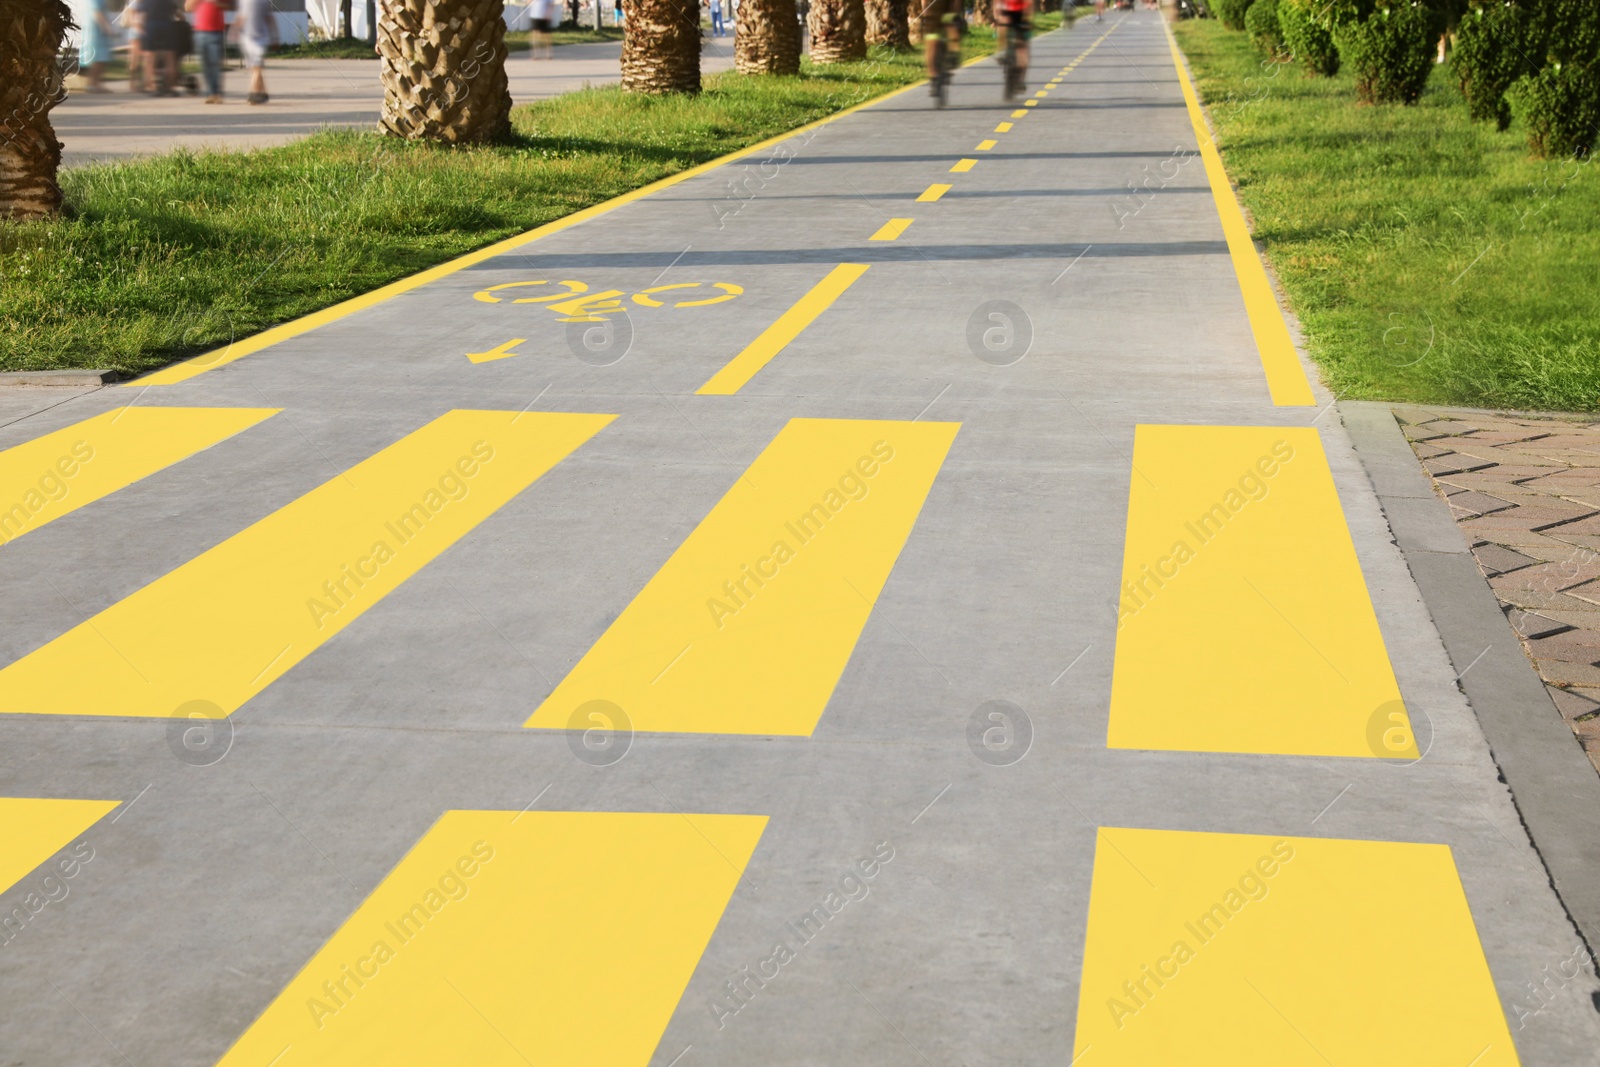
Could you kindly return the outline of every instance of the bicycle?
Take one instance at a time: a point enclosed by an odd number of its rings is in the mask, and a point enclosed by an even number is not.
[[[962,38],[965,32],[965,24],[959,10],[949,10],[956,6],[953,0],[929,0],[927,7],[923,10],[922,17],[930,28],[926,35],[930,93],[933,97],[937,109],[947,105],[951,74],[959,65]]]
[[[998,62],[1003,70],[1003,98],[1008,102],[1025,91],[1027,68],[1025,61],[1030,25],[1022,10],[1007,3],[1003,8],[998,5],[996,10],[1001,13],[1000,30],[1005,43]]]
[[[999,61],[1004,71],[1003,92],[1004,101],[1009,102],[1024,90],[1024,71],[1020,69],[1017,63],[1017,35],[1011,32],[1007,37],[1005,49]]]

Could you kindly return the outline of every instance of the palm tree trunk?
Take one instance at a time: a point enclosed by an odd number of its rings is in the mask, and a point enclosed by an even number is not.
[[[863,59],[866,55],[865,18],[864,0],[813,0],[808,22],[811,39],[810,56],[813,63],[824,64]]]
[[[922,13],[927,9],[928,0],[908,0],[906,12],[908,35],[914,48],[922,49],[924,33]]]
[[[0,218],[20,220],[44,217],[57,213],[64,204],[61,190],[55,181],[61,158],[61,142],[56,138],[47,113],[66,95],[56,56],[66,32],[74,25],[70,8],[59,0],[0,0]]]
[[[992,7],[992,0],[973,0],[974,5],[972,25],[993,26],[994,22]]]
[[[907,13],[909,0],[866,0],[865,8],[866,18],[866,40],[870,45],[883,44],[898,50],[903,50],[910,47]]]
[[[799,69],[800,37],[795,0],[742,0],[738,7],[735,31],[735,67],[738,72],[748,74],[796,75]]]
[[[701,87],[700,72],[701,33],[698,0],[624,0],[624,38],[621,61],[623,91],[656,94],[675,92],[698,93]]]
[[[510,138],[510,98],[505,68],[503,0],[383,0],[378,42],[385,99],[379,127],[386,133],[407,139],[459,143],[489,143]]]

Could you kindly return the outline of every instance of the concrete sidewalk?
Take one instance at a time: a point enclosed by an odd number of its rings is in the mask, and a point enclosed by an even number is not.
[[[373,128],[378,121],[383,97],[377,61],[346,59],[269,59],[267,70],[269,104],[249,107],[244,100],[249,75],[233,60],[224,76],[225,104],[205,105],[202,97],[153,98],[144,94],[128,94],[126,81],[107,83],[114,91],[100,96],[76,91],[50,113],[57,135],[64,142],[63,163],[68,166],[156,153],[179,147],[244,149],[283,144],[324,127]],[[559,46],[550,60],[532,61],[525,50],[511,55],[507,65],[512,99],[516,104],[548,98],[588,86],[618,82],[621,43],[604,42]],[[703,73],[732,69],[732,45],[725,39],[707,39],[702,54]]]
[[[0,398],[0,483],[18,502],[0,572],[0,750],[11,823],[30,830],[3,898],[0,1049],[28,1066],[351,1064],[1013,1064],[1538,1065],[1591,1063],[1600,1038],[1591,959],[1537,846],[1544,824],[1522,819],[1374,484],[1383,480],[1307,366],[1263,364],[1277,306],[1248,298],[1254,251],[1229,244],[1232,197],[1212,183],[1161,18],[1137,11],[1038,38],[1027,98],[1004,104],[994,63],[963,69],[942,112],[921,86],[410,288],[132,382],[53,402]],[[1273,403],[1285,377],[1310,374],[1309,404]]]

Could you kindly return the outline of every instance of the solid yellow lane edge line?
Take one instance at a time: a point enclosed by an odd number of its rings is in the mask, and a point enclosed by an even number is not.
[[[1167,30],[1172,57],[1219,215],[1273,402],[1277,406],[1314,406],[1315,397],[1295,348],[1282,312],[1202,112],[1195,89],[1184,67],[1182,55],[1174,36]]]

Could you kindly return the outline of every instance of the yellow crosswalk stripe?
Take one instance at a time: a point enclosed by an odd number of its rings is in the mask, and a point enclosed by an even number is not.
[[[218,1067],[348,1067],[361,1064],[409,1067],[467,1063],[479,1067],[646,1067],[764,829],[766,818],[748,815],[456,810],[443,815],[220,1060]]]
[[[1410,758],[1418,754],[1320,440],[1312,428],[1140,425],[1136,430],[1108,735],[1111,748]]]
[[[635,730],[807,736],[814,730],[933,484],[960,424],[836,419],[794,419],[790,421],[527,722],[530,727],[566,729],[582,709],[600,700],[618,709]]]
[[[780,352],[802,334],[813,321],[830,307],[868,270],[870,265],[845,263],[837,266],[718,372],[696,391],[697,395],[731,395],[736,393]]]
[[[4,544],[205,449],[274,415],[277,409],[121,407],[0,452],[0,544]]]
[[[1119,1067],[1181,1062],[1196,1067],[1265,1063],[1280,1067],[1325,1067],[1329,1064],[1399,1067],[1433,1064],[1516,1067],[1518,1060],[1449,848],[1443,845],[1168,831],[1103,827],[1096,844],[1073,1062]]]
[[[168,716],[181,706],[190,714],[218,717],[230,714],[358,617],[611,421],[611,415],[457,410],[449,412],[0,671],[0,713]]]
[[[0,797],[0,893],[5,893],[118,805],[118,801],[98,800]],[[58,879],[75,875],[77,865],[85,859],[76,849],[40,874]],[[17,934],[12,925],[21,922],[13,915],[0,915],[0,944]],[[92,845],[86,853],[92,858]]]

